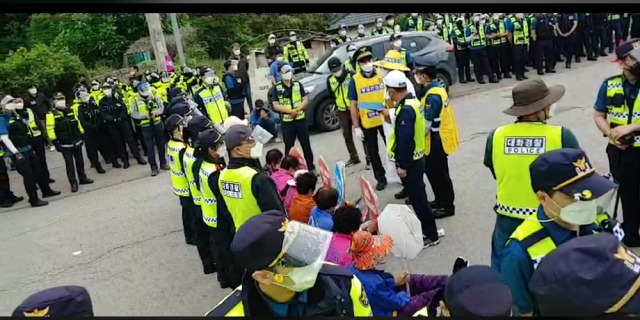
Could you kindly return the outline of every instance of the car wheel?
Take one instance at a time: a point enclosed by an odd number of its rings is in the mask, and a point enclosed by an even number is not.
[[[438,72],[436,76],[436,81],[440,83],[445,89],[448,93],[450,85],[450,81],[448,77],[443,73],[442,72]]]
[[[317,127],[322,131],[331,131],[335,130],[339,128],[338,111],[334,101],[331,99],[325,99],[319,106],[315,118]]]

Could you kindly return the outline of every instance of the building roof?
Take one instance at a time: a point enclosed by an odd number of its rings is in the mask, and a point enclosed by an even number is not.
[[[340,25],[344,24],[348,27],[352,27],[356,26],[360,24],[364,25],[374,23],[377,18],[384,18],[391,13],[347,13],[330,22],[330,25],[327,29],[327,31],[331,31],[339,29]]]

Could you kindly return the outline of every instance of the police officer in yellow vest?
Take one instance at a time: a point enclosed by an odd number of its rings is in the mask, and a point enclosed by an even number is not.
[[[555,86],[549,87],[540,79],[524,81],[512,89],[513,105],[502,112],[517,117],[517,121],[499,127],[489,134],[487,138],[484,157],[484,165],[490,170],[497,182],[496,203],[494,210],[497,214],[492,240],[491,261],[492,267],[500,271],[500,261],[499,256],[508,238],[525,219],[535,215],[539,203],[534,193],[530,192],[530,181],[527,167],[541,154],[548,151],[561,148],[579,148],[578,141],[571,131],[561,126],[549,125],[545,122],[554,114],[557,101],[561,99],[565,90],[563,86]]]
[[[384,25],[385,33],[388,34],[399,33],[401,32],[401,28],[399,24],[395,23],[395,19],[393,14],[390,14],[385,17],[385,27]]]
[[[349,44],[346,49],[347,54],[349,58],[344,62],[344,65],[347,70],[355,71],[357,73],[361,72],[360,71],[359,66],[356,60],[354,59],[354,55],[357,49],[357,47],[353,44]]]
[[[402,64],[406,66],[411,70],[412,70],[414,66],[414,62],[413,57],[410,52],[406,49],[402,47],[402,35],[398,34],[392,34],[389,39],[390,43],[390,50],[395,50],[401,53],[402,56],[400,61],[390,61],[393,62]]]
[[[636,165],[640,160],[640,101],[638,81],[640,77],[640,37],[625,42],[615,49],[619,65],[622,70],[620,74],[605,79],[600,88],[594,106],[594,119],[598,128],[609,140],[606,150],[612,175],[620,185],[620,202],[622,203],[623,225],[626,237],[623,242],[630,247],[640,247],[640,236],[637,232],[640,228],[640,201],[638,195],[640,191],[640,169]]]
[[[221,86],[217,81],[214,70],[208,68],[204,71],[203,80],[203,86],[194,94],[194,102],[198,105],[198,109],[202,111],[203,114],[207,116],[212,123],[222,124],[229,116],[229,108],[228,103],[225,99]]]
[[[419,13],[411,13],[406,19],[404,25],[403,31],[426,31],[425,25],[422,16],[421,17]]]
[[[456,153],[459,145],[459,134],[452,105],[445,89],[436,79],[437,71],[434,65],[416,69],[416,81],[424,87],[426,91],[421,101],[421,105],[425,110],[426,129],[425,150],[425,172],[434,192],[435,199],[431,204],[436,219],[455,215],[455,208],[454,203],[455,195],[448,164],[448,156]]]
[[[463,17],[457,17],[455,23],[452,27],[451,36],[451,41],[455,47],[455,53],[458,75],[460,83],[474,82],[476,80],[471,77],[470,60],[470,55],[469,44],[466,39],[465,34],[465,29],[466,29]]]
[[[54,102],[54,110],[46,114],[46,125],[48,136],[58,152],[61,152],[64,159],[67,176],[71,185],[71,192],[77,192],[79,188],[78,184],[82,185],[91,184],[95,182],[86,176],[82,151],[83,139],[84,132],[78,120],[71,109],[67,106],[65,98],[62,93],[57,93],[53,96]]]
[[[95,104],[98,105],[100,101],[100,100],[104,95],[102,91],[100,82],[97,80],[93,80],[91,83],[90,99],[93,99]]]
[[[146,82],[140,82],[137,87],[138,91],[137,95],[131,101],[131,117],[140,120],[141,129],[147,146],[148,162],[152,171],[151,175],[155,176],[159,174],[155,153],[157,147],[161,170],[170,170],[166,162],[165,153],[165,138],[163,124],[160,117],[164,111],[164,105],[160,98],[153,96],[150,92],[150,85]]]
[[[305,117],[305,112],[308,105],[309,99],[306,91],[301,83],[292,79],[293,75],[293,69],[288,65],[284,64],[279,67],[279,72],[281,76],[281,81],[271,88],[269,92],[269,100],[274,107],[274,110],[282,114],[282,122],[281,127],[285,148],[284,153],[289,154],[290,149],[294,146],[297,138],[301,146],[309,171],[315,171],[313,152],[311,148],[308,127],[308,123]]]
[[[328,66],[332,74],[327,79],[327,88],[329,88],[333,95],[337,109],[338,117],[342,131],[343,137],[350,156],[349,160],[345,164],[347,167],[355,165],[361,162],[354,144],[352,130],[352,122],[349,109],[350,107],[350,102],[348,97],[349,87],[349,83],[356,72],[348,69],[341,63],[339,58],[335,57],[331,57],[328,62]]]
[[[510,63],[507,56],[507,33],[505,23],[500,17],[500,13],[493,13],[488,22],[491,32],[487,39],[488,43],[487,49],[492,73],[496,75],[499,81],[504,78],[509,79],[513,77],[510,74]]]
[[[222,196],[232,218],[236,230],[248,219],[265,211],[272,210],[284,211],[283,205],[273,180],[261,169],[260,164],[254,160],[261,158],[263,147],[261,143],[254,141],[251,137],[252,130],[251,126],[239,124],[230,126],[222,137],[229,154],[229,165],[221,172],[218,185]]]
[[[505,26],[508,33],[507,39],[511,45],[512,65],[512,70],[516,77],[517,82],[527,79],[525,75],[525,68],[527,57],[527,50],[529,43],[529,26],[528,19],[525,18],[523,13],[516,13],[515,15],[511,16],[507,22],[505,22]]]
[[[442,16],[438,15],[436,18],[436,27],[439,34],[445,42],[451,43],[449,27],[449,24],[445,24]]]
[[[622,239],[623,233],[619,224],[614,220],[610,219],[606,212],[612,210],[615,204],[617,184],[598,174],[584,152],[580,149],[562,148],[544,153],[532,162],[529,169],[532,193],[539,203],[535,213],[527,218],[512,234],[501,254],[501,272],[512,293],[514,304],[523,316],[533,315],[537,310],[533,297],[529,290],[529,281],[540,261],[559,246],[573,238],[604,231],[614,233]]]
[[[384,27],[383,20],[382,18],[377,18],[376,20],[375,27],[371,29],[370,35],[373,36],[385,34],[388,34],[388,30]]]
[[[49,183],[53,183],[56,181],[51,178],[47,163],[46,154],[46,149],[47,141],[43,132],[46,132],[43,122],[39,121],[31,108],[16,109],[16,111],[22,119],[27,119],[29,132],[28,133],[31,140],[30,144],[35,153],[38,162],[43,176]]]
[[[403,72],[395,70],[388,73],[384,80],[390,100],[395,101],[395,119],[388,146],[388,154],[390,159],[395,162],[398,174],[416,214],[422,225],[424,248],[439,244],[439,238],[435,219],[428,202],[423,178],[425,173],[425,162],[424,158],[425,146],[425,128],[426,124],[419,100],[406,90],[409,81]],[[385,117],[390,118],[389,109],[384,108],[382,112]]]
[[[284,46],[283,51],[284,61],[290,64],[290,66],[294,69],[295,73],[306,71],[306,69],[309,64],[309,55],[303,43],[297,39],[297,35],[293,30],[289,34],[290,42]]]
[[[323,262],[332,237],[330,232],[319,229],[294,221],[289,221],[282,212],[271,210],[249,219],[238,231],[231,246],[231,250],[235,259],[246,271],[242,285],[209,312],[206,316],[230,316],[253,317],[292,316],[299,317],[332,316],[363,317],[372,316],[371,308],[362,284],[348,269]]]
[[[332,39],[330,44],[332,48],[333,47],[338,46],[346,42],[352,41],[352,39],[348,36],[347,35],[347,27],[345,24],[341,24],[339,28],[339,35]]]
[[[153,94],[161,99],[165,105],[169,103],[168,98],[168,94],[169,84],[166,84],[163,82],[158,74],[154,72],[155,73],[151,73],[149,82],[151,86],[152,94]]]
[[[231,253],[230,248],[236,230],[231,217],[218,187],[220,175],[225,166],[224,159],[227,153],[222,137],[216,129],[209,128],[198,134],[196,145],[196,155],[202,158],[198,170],[196,178],[200,193],[203,197],[202,206],[202,219],[205,227],[210,237],[210,248],[214,255],[216,263],[217,278],[221,288],[229,288],[234,289],[242,284],[244,269],[235,262]]]
[[[363,46],[356,50],[354,57],[360,67],[360,72],[354,75],[349,84],[349,90],[348,97],[350,101],[350,112],[355,134],[359,139],[363,140],[368,151],[371,161],[375,177],[377,181],[376,190],[381,191],[386,187],[387,181],[385,175],[385,171],[379,154],[378,141],[378,134],[381,130],[383,120],[379,113],[385,106],[384,88],[382,76],[374,68],[372,50],[370,46]]]

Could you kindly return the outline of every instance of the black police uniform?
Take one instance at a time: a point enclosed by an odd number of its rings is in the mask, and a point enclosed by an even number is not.
[[[559,36],[560,41],[562,45],[563,50],[563,54],[565,58],[565,66],[570,69],[572,60],[574,58],[574,54],[575,31],[566,37]],[[574,22],[577,22],[573,14],[571,13],[559,13],[557,22],[559,30],[564,33],[569,32],[572,28]],[[576,62],[579,62],[579,57],[576,57]]]
[[[47,140],[46,129],[44,126],[44,122],[37,117],[34,111],[35,121],[37,126],[41,133],[39,136],[35,136],[30,126],[29,129],[29,136],[31,139],[30,144],[34,152],[42,174],[44,178],[50,183],[56,182],[51,177],[47,162],[46,153]],[[24,109],[20,110],[16,110],[22,119],[29,119],[29,115],[27,110]]]
[[[91,100],[89,101],[80,103],[78,109],[78,118],[84,130],[84,138],[87,157],[92,165],[98,173],[105,173],[105,172],[98,158],[98,150],[100,150],[102,155],[106,159],[112,160],[112,155],[111,146],[113,145],[107,135],[106,128],[102,119],[98,106]]]
[[[543,74],[543,58],[545,62],[544,65],[545,72],[552,72],[555,67],[555,54],[553,50],[553,44],[552,40],[553,34],[553,30],[552,21],[547,14],[540,13],[535,15],[536,23],[536,27],[535,31],[536,37],[535,62],[535,66],[539,74]]]
[[[139,164],[147,164],[141,156],[139,148],[135,141],[135,137],[131,131],[130,121],[125,104],[118,98],[112,96],[102,98],[99,105],[100,115],[104,123],[108,135],[114,147],[114,151],[112,154],[112,164],[116,169],[121,167],[117,160],[119,157],[123,162],[125,168],[129,168],[129,158],[126,149],[126,145],[128,145],[133,156]]]
[[[598,56],[597,51],[594,51],[593,43],[592,42],[594,30],[593,17],[592,13],[578,13],[585,20],[581,22],[579,16],[579,26],[578,26],[582,43],[578,44],[580,46],[584,46],[584,50],[586,50],[587,59],[590,61],[596,61]]]
[[[593,25],[592,40],[592,46],[594,53],[594,55],[607,56],[604,49],[606,46],[606,33],[607,13],[591,13]]]
[[[52,141],[58,151],[62,153],[65,164],[67,176],[72,187],[72,191],[77,191],[77,184],[88,184],[94,182],[90,179],[88,179],[85,172],[83,155],[82,153],[83,135],[80,129],[79,123],[74,113],[70,108],[61,110],[57,109],[51,112],[53,116],[55,134],[56,138]]]
[[[631,13],[621,13],[621,35],[623,40],[625,41],[628,39],[631,20]]]

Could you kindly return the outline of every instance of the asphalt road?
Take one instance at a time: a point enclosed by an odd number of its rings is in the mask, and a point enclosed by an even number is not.
[[[87,169],[90,177],[97,181],[93,185],[81,186],[80,192],[72,195],[65,176],[62,157],[54,152],[49,152],[48,156],[54,180],[53,188],[64,192],[44,208],[31,208],[25,203],[0,211],[0,315],[9,315],[18,303],[32,293],[52,286],[73,284],[87,287],[91,294],[96,314],[107,316],[201,316],[230,291],[220,289],[214,275],[203,275],[196,249],[184,243],[178,199],[172,194],[168,171],[151,178],[148,166],[133,165],[129,170],[107,168],[106,175],[99,175],[92,169]],[[447,233],[439,246],[423,250],[417,258],[408,264],[410,271],[429,274],[449,273],[456,256],[463,255],[476,264],[489,264],[490,238],[494,222],[495,183],[490,173],[482,164],[486,135],[495,127],[514,120],[500,111],[511,104],[511,88],[516,83],[511,80],[496,84],[471,84],[454,86],[451,93],[460,132],[461,144],[458,153],[449,159],[456,193],[457,215],[437,222]],[[543,76],[548,85],[561,84],[566,87],[566,95],[559,103],[559,113],[549,122],[566,126],[574,132],[598,169],[604,173],[608,167],[604,151],[606,142],[592,123],[592,106],[601,81],[619,70],[609,57],[597,62],[584,62],[567,71],[561,62],[557,74]],[[314,135],[311,140],[315,155],[322,155],[329,164],[346,159],[346,149],[339,131]],[[363,174],[373,182],[373,174],[361,165],[347,169],[347,199],[359,198],[358,178]],[[397,202],[392,196],[401,188],[396,183],[378,194],[381,204]],[[15,172],[11,172],[12,189],[19,195],[24,195],[21,179]],[[385,268],[396,270],[404,264],[393,258],[388,258]],[[364,154],[360,143],[356,143],[362,158]]]

